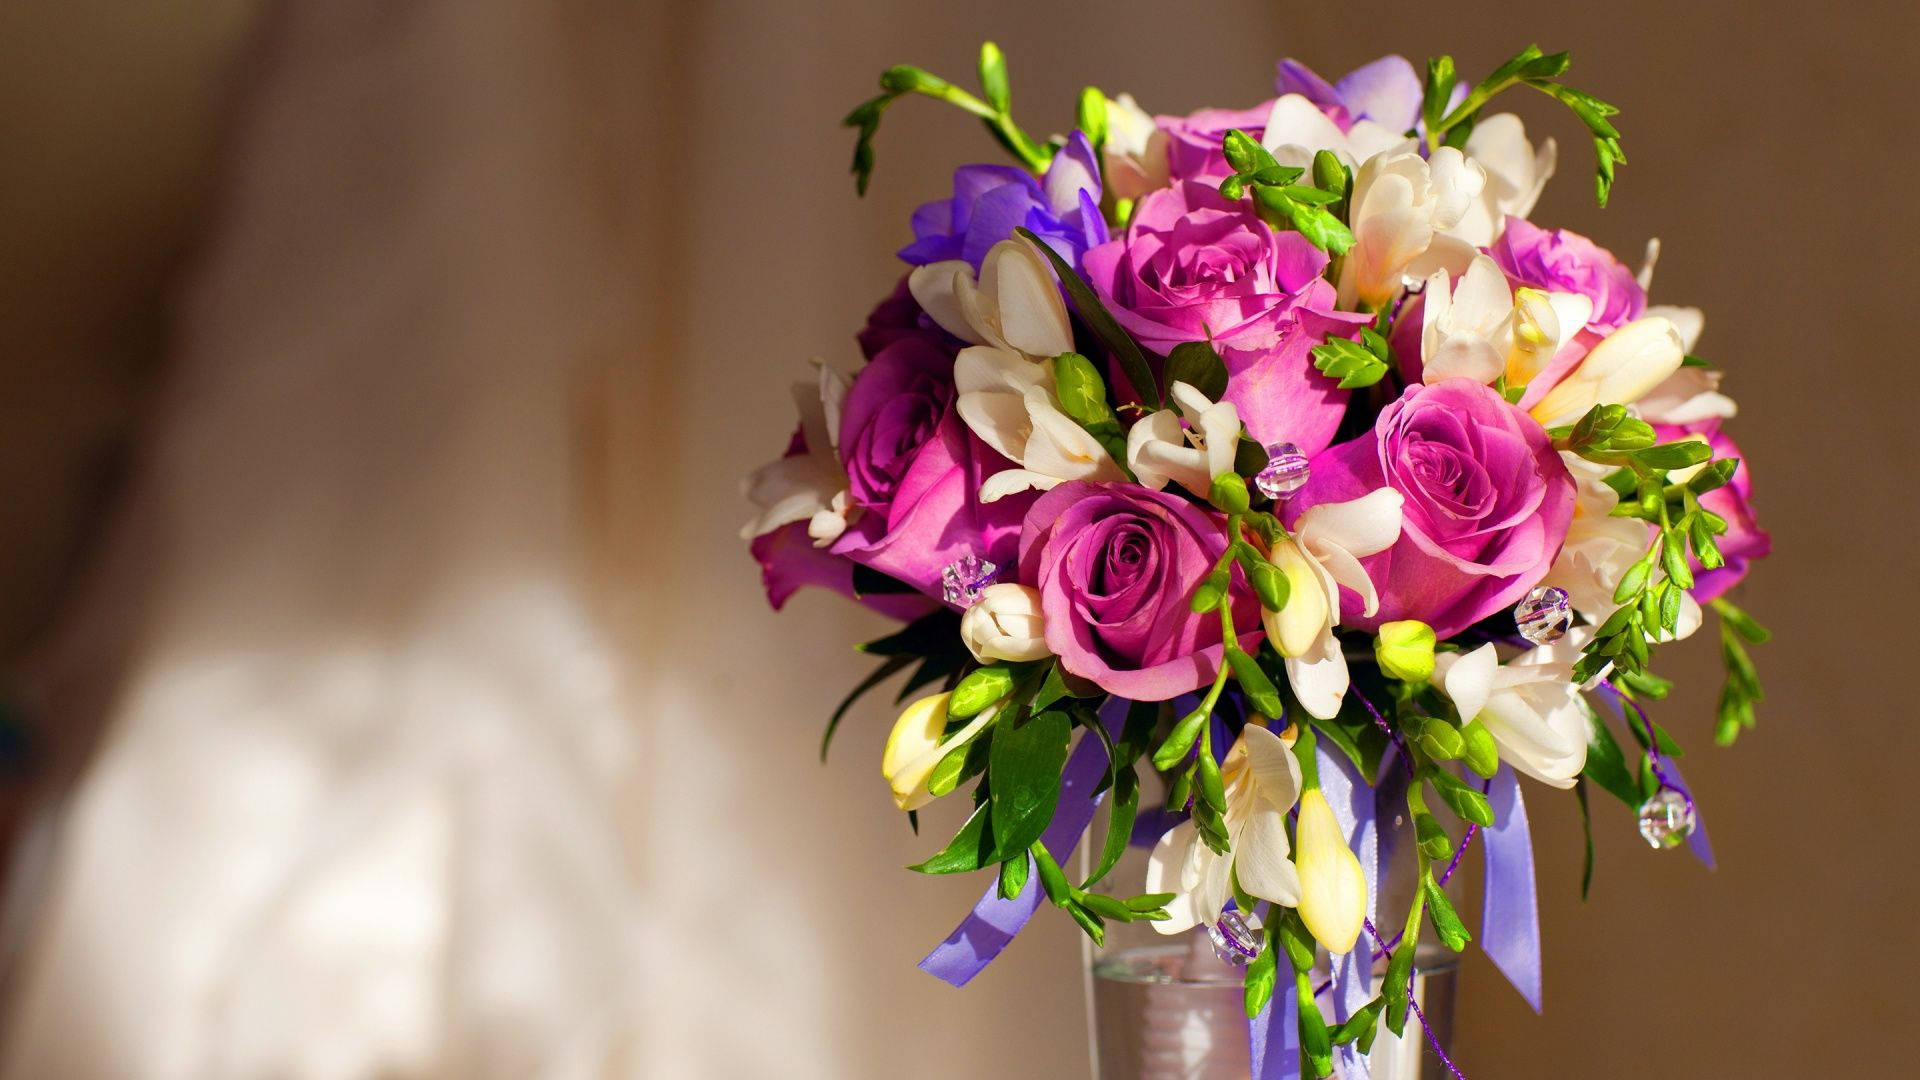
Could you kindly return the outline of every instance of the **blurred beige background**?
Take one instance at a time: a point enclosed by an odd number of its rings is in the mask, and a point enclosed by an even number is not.
[[[1707,640],[1674,649],[1663,669],[1683,687],[1657,714],[1678,735],[1722,868],[1645,850],[1622,813],[1599,805],[1594,897],[1582,905],[1574,804],[1531,788],[1545,923],[1547,1014],[1537,1019],[1479,958],[1470,961],[1454,1056],[1472,1077],[1905,1075],[1915,941],[1909,914],[1920,877],[1900,826],[1919,744],[1904,689],[1915,519],[1905,480],[1913,399],[1903,329],[1916,286],[1912,72],[1920,68],[1920,17],[1910,5],[1616,3],[1586,6],[1217,3],[1175,16],[1165,4],[637,3],[604,1],[75,2],[0,10],[1,478],[0,640],[9,677],[40,708],[42,790],[92,762],[56,830],[43,904],[6,976],[8,1076],[1079,1076],[1085,1067],[1076,932],[1045,917],[964,993],[912,969],[982,886],[900,871],[929,848],[891,814],[874,766],[888,711],[875,701],[852,715],[827,766],[814,762],[823,717],[863,667],[846,646],[879,624],[824,595],[768,615],[741,545],[735,478],[779,449],[791,422],[783,386],[810,355],[846,352],[865,309],[891,285],[910,208],[944,192],[951,167],[996,152],[972,122],[917,100],[889,114],[870,197],[854,199],[839,118],[894,61],[965,76],[981,36],[1005,46],[1028,127],[1065,127],[1079,85],[1129,90],[1157,112],[1261,101],[1283,54],[1333,75],[1380,53],[1448,50],[1477,73],[1528,41],[1575,51],[1572,82],[1618,104],[1629,159],[1607,213],[1591,204],[1589,147],[1542,99],[1517,108],[1562,143],[1562,171],[1535,213],[1629,255],[1662,238],[1656,298],[1707,310],[1702,352],[1724,365],[1775,552],[1739,599],[1777,632],[1759,656],[1771,695],[1760,728],[1729,751],[1709,745],[1718,662]],[[346,863],[294,858],[327,832]]]

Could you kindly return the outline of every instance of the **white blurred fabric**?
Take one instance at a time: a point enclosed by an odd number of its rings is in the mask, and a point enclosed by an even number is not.
[[[270,17],[242,85],[219,210],[191,281],[167,402],[115,555],[126,592],[95,590],[82,632],[108,632],[124,603],[141,607],[106,743],[66,812],[50,892],[12,1000],[5,1070],[9,1077],[577,1077],[649,1073],[631,1054],[644,1040],[652,918],[634,809],[644,732],[621,705],[627,686],[589,604],[578,389],[586,362],[606,352],[577,122],[587,88],[564,70],[556,23],[531,6],[316,4],[286,5]]]

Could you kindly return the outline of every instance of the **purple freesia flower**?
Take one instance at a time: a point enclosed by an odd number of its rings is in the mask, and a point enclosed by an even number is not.
[[[916,240],[898,252],[899,258],[914,266],[949,260],[964,260],[977,272],[991,246],[1012,236],[1016,227],[1027,227],[1074,266],[1087,249],[1108,240],[1108,228],[1099,207],[1102,190],[1099,169],[1090,143],[1083,132],[1075,131],[1039,180],[1018,167],[980,164],[963,166],[954,172],[953,197],[924,204],[911,217]]]
[[[1424,93],[1424,82],[1410,61],[1400,55],[1388,55],[1357,68],[1331,84],[1301,62],[1290,58],[1279,61],[1275,92],[1281,95],[1299,94],[1321,108],[1345,132],[1356,120],[1368,119],[1398,133],[1415,129],[1420,122]],[[1464,85],[1456,87],[1455,96],[1463,99],[1466,92]]]
[[[1334,310],[1337,292],[1322,276],[1329,258],[1297,232],[1274,232],[1243,204],[1230,202],[1206,182],[1185,181],[1143,197],[1124,236],[1088,251],[1083,262],[1089,283],[1118,321],[1146,347],[1164,355],[1182,342],[1211,341],[1227,364],[1231,378],[1225,399],[1234,403],[1247,430],[1262,442],[1291,441],[1310,453],[1325,447],[1338,427],[1349,394],[1312,367],[1309,350],[1331,334],[1348,335],[1367,316]]]
[[[1314,505],[1355,499],[1386,485],[1404,496],[1402,535],[1391,548],[1361,560],[1378,590],[1380,601],[1376,615],[1344,617],[1342,621],[1369,631],[1390,620],[1417,619],[1428,623],[1444,639],[1515,603],[1546,574],[1564,542],[1574,512],[1575,483],[1540,425],[1489,387],[1457,377],[1426,386],[1412,385],[1380,414],[1371,433],[1323,452],[1313,460],[1311,479],[1289,503],[1286,514],[1289,526]]]
[[[1664,443],[1695,435],[1704,436],[1716,458],[1741,458],[1740,464],[1729,483],[1700,497],[1701,506],[1725,519],[1729,530],[1715,541],[1725,560],[1725,566],[1715,570],[1704,570],[1693,560],[1696,586],[1691,593],[1698,602],[1706,603],[1724,594],[1744,578],[1753,561],[1771,553],[1771,536],[1759,526],[1751,504],[1752,488],[1750,464],[1730,437],[1726,435],[1718,419],[1682,426],[1656,426],[1659,441]]]
[[[1195,614],[1189,599],[1227,546],[1223,524],[1217,515],[1177,496],[1132,485],[1071,481],[1043,494],[1027,514],[1020,542],[1020,580],[1040,590],[1047,643],[1067,670],[1118,696],[1134,700],[1164,701],[1211,683],[1224,658],[1217,613]],[[1258,643],[1259,607],[1237,575],[1231,607],[1235,626],[1255,628],[1240,635],[1242,646],[1252,650]]]
[[[1647,300],[1632,271],[1615,256],[1586,237],[1565,229],[1544,230],[1521,218],[1508,215],[1502,235],[1486,250],[1496,263],[1514,281],[1541,289],[1585,295],[1594,305],[1587,326],[1603,336],[1644,314]]]

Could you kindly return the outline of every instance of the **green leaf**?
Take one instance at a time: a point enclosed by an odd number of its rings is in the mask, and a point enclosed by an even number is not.
[[[1036,712],[1045,710],[1063,698],[1071,695],[1065,681],[1060,664],[1056,661],[1050,666],[1041,686],[1035,693],[1027,707]]]
[[[1428,916],[1443,943],[1456,952],[1462,951],[1472,938],[1443,890],[1428,873],[1422,880],[1422,886],[1426,894]]]
[[[991,787],[992,830],[998,862],[1021,852],[1038,840],[1053,817],[1061,786],[1061,772],[1067,758],[1072,722],[1065,711],[1047,711],[1017,726],[998,728],[991,749],[988,774]]]
[[[914,662],[916,657],[910,656],[890,656],[849,692],[842,700],[831,715],[821,740],[820,755],[822,762],[826,760],[830,745],[839,724],[851,707],[859,698]]]
[[[912,871],[927,874],[947,874],[971,872],[993,863],[993,847],[990,822],[992,809],[990,803],[984,803],[977,807],[944,850],[924,862],[908,867]]]
[[[1141,402],[1150,405],[1163,404],[1163,399],[1153,379],[1151,369],[1138,344],[1119,325],[1087,284],[1060,255],[1024,226],[1015,231],[1028,240],[1052,265],[1082,319],[1099,340],[1112,352],[1135,395]]]
[[[1184,382],[1192,386],[1211,401],[1218,402],[1227,390],[1229,376],[1226,365],[1210,342],[1186,342],[1175,346],[1167,356],[1165,368],[1165,380],[1169,388],[1176,382]]]
[[[1580,776],[1592,782],[1630,807],[1637,808],[1639,801],[1636,782],[1626,763],[1623,752],[1611,731],[1596,712],[1589,708],[1587,712],[1589,723],[1588,753]]]
[[[1360,388],[1377,384],[1386,374],[1388,369],[1386,363],[1363,345],[1345,338],[1330,337],[1323,344],[1314,346],[1311,351],[1314,365],[1323,375],[1338,380],[1340,389]]]
[[[1140,802],[1138,774],[1130,764],[1119,769],[1108,799],[1108,822],[1098,863],[1093,867],[1082,887],[1089,888],[1110,873],[1126,852]]]
[[[1027,883],[1031,866],[1031,856],[1023,851],[1016,857],[1008,859],[1000,864],[999,886],[999,895],[1004,899],[1015,899],[1022,893]]]

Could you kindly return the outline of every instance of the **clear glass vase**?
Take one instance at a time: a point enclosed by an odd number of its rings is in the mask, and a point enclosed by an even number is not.
[[[1092,964],[1092,1048],[1095,1080],[1245,1080],[1250,1076],[1249,1027],[1243,1009],[1242,984],[1244,970],[1219,960],[1204,929],[1103,952]],[[1371,1080],[1427,1080],[1448,1075],[1419,1021],[1410,1016],[1403,1036],[1397,1038],[1383,1026],[1367,1058]],[[1433,1037],[1444,1047],[1451,1035],[1458,957],[1443,948],[1430,945],[1419,950],[1413,991]],[[1376,979],[1385,973],[1385,960],[1376,965]]]

